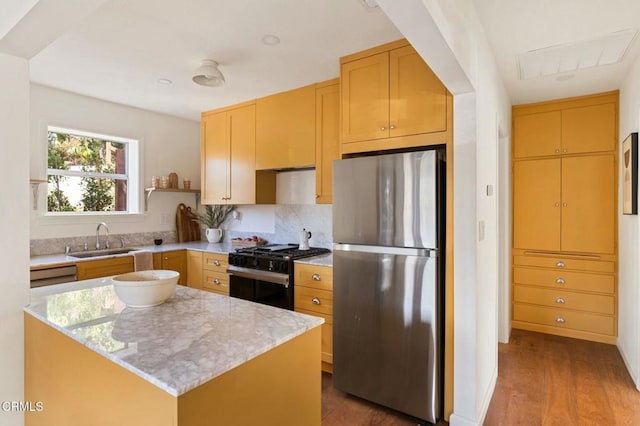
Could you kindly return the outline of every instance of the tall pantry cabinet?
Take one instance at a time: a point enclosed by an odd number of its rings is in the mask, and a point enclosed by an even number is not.
[[[608,343],[615,343],[617,320],[617,143],[618,92],[602,94],[513,107],[513,148],[512,153],[513,199],[513,262],[512,315],[514,327],[524,329]]]

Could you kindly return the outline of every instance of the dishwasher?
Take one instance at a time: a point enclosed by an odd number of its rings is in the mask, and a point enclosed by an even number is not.
[[[30,271],[30,287],[34,288],[56,284],[77,281],[77,269],[75,265],[70,266],[66,266],[49,268]]]

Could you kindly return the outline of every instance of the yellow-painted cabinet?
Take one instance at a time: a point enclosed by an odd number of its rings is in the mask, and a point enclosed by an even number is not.
[[[321,204],[332,204],[332,189],[333,161],[340,158],[339,145],[339,133],[340,129],[339,116],[339,102],[340,96],[339,87],[339,80],[335,79],[324,83],[320,83],[316,85],[316,178],[316,203]]]
[[[78,262],[76,265],[77,269],[77,279],[82,280],[102,277],[126,273],[134,271],[133,256],[124,256],[118,257]]]
[[[322,364],[322,370],[332,372],[333,358],[333,333],[332,329],[333,319],[333,268],[329,266],[322,266],[296,263],[294,268],[295,276],[295,284],[294,303],[295,311],[325,318],[325,322],[322,326],[321,354]]]
[[[198,289],[202,289],[203,285],[203,253],[198,251],[188,250],[187,253],[187,286]]]
[[[154,269],[160,269],[176,271],[180,273],[178,283],[182,285],[187,285],[188,281],[187,260],[186,250],[174,250],[161,253],[154,253],[153,258],[153,263]]]
[[[613,154],[596,155],[549,159],[524,160],[515,162],[513,168],[513,180],[514,248],[534,250],[613,254],[615,250],[615,163]]]
[[[202,114],[202,143],[201,147],[202,171],[202,204],[256,204],[258,199],[256,187],[264,183],[261,202],[272,202],[275,198],[275,174],[266,174],[256,173],[255,160],[255,127],[256,119],[254,103],[249,103]]]
[[[255,168],[259,170],[299,167],[313,167],[315,163],[315,122],[316,118],[315,105],[315,85],[311,85],[258,99],[256,99],[256,108]]]
[[[390,45],[389,50],[369,55],[365,53],[342,58],[341,63],[342,119],[342,144],[347,143],[445,131],[447,127],[447,90],[419,55],[408,43],[397,42]]]

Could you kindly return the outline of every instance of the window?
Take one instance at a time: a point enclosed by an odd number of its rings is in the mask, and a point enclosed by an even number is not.
[[[54,127],[48,127],[48,154],[47,158],[48,178],[47,213],[71,212],[76,214],[81,213],[111,212],[138,213],[138,191],[137,172],[138,141]]]

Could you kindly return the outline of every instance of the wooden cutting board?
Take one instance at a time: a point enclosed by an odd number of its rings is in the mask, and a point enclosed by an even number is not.
[[[200,227],[193,214],[191,207],[182,203],[178,205],[176,213],[176,224],[177,238],[178,242],[200,241]]]

